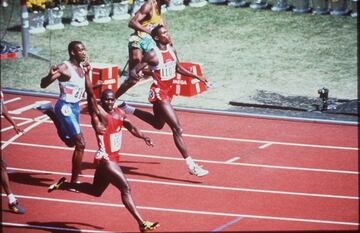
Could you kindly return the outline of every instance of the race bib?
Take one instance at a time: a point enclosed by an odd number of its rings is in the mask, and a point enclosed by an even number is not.
[[[83,88],[75,87],[68,85],[70,86],[65,86],[64,89],[65,101],[72,102],[77,102],[81,100],[85,91],[85,89]]]
[[[122,132],[120,131],[121,132],[117,132],[110,134],[110,146],[111,152],[115,152],[120,150],[121,148],[122,136]]]
[[[164,65],[160,70],[160,74],[161,80],[165,80],[163,81],[169,80],[175,77],[176,71],[176,62],[171,62],[164,64]]]

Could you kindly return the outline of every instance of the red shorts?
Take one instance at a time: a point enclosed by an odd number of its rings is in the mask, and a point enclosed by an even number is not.
[[[152,103],[159,101],[167,100],[170,102],[172,101],[174,93],[173,93],[172,89],[172,85],[170,85],[160,87],[159,85],[153,84],[152,85],[150,88],[148,99],[149,102]],[[171,83],[172,84],[172,80]]]

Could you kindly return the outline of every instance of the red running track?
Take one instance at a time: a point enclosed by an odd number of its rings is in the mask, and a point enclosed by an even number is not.
[[[129,116],[132,122],[153,138],[156,147],[148,148],[143,142],[125,132],[120,164],[130,183],[134,199],[143,217],[152,221],[160,221],[161,227],[155,232],[195,232],[254,231],[355,230],[359,228],[358,155],[358,141],[357,126],[258,118],[177,111],[184,130],[185,140],[192,157],[210,171],[209,175],[201,178],[190,176],[187,172],[185,164],[175,147],[169,128],[157,131],[133,116]],[[16,122],[24,129],[29,129],[24,136],[17,137],[5,119],[1,119],[2,156],[8,164],[12,189],[27,211],[23,216],[8,212],[6,196],[2,193],[2,232],[134,232],[138,230],[136,223],[121,203],[119,191],[113,187],[109,187],[100,198],[92,197],[85,194],[62,191],[47,193],[47,187],[62,176],[70,176],[72,149],[67,148],[57,137],[55,128],[50,121],[44,121],[41,113],[31,108],[36,101],[56,101],[51,98],[5,94],[6,104]],[[81,115],[82,128],[87,144],[83,162],[82,181],[91,182],[94,171],[92,163],[96,144],[93,130],[90,125],[90,118],[84,109]]]

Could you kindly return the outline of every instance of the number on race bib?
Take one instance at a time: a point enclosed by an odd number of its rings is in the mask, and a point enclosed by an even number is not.
[[[122,132],[120,132],[122,131],[110,134],[110,146],[111,152],[115,152],[120,150],[121,148],[122,136]]]
[[[174,78],[176,73],[176,62],[169,62],[171,63],[166,63],[160,70],[161,80],[168,80]]]

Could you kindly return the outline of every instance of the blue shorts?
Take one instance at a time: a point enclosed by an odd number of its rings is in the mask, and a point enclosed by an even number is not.
[[[60,128],[61,132],[61,133],[64,137],[65,138],[72,138],[72,137],[81,133],[80,128],[80,108],[79,103],[69,103],[59,99],[56,104],[55,107],[55,114],[61,126]]]

